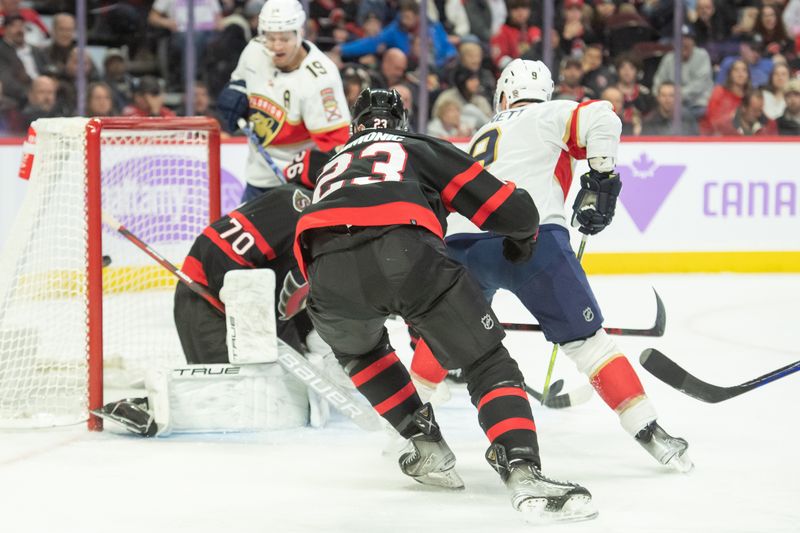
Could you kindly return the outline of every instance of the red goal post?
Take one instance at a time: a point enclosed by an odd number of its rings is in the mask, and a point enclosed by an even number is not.
[[[220,216],[220,163],[219,130],[216,120],[204,118],[48,118],[33,123],[36,139],[29,187],[0,259],[0,427],[42,427],[88,420],[89,429],[102,429],[101,421],[88,413],[103,403],[104,375],[117,387],[126,387],[155,366],[182,357],[172,319],[171,296],[175,281],[141,252],[101,222],[101,212],[105,210],[160,250],[169,260],[180,264],[202,228]]]

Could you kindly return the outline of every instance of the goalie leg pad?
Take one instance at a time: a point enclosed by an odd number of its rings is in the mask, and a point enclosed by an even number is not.
[[[230,363],[235,364],[266,363],[276,362],[278,353],[274,297],[275,291],[275,273],[270,269],[251,269],[247,270],[233,270],[226,273],[223,287],[220,292],[220,298],[226,305],[227,335],[227,344]]]
[[[220,364],[212,365],[191,365],[154,372],[147,379],[148,396],[159,430],[158,436],[165,436],[175,432],[237,432],[294,428],[307,425],[309,420],[309,406],[306,387],[293,378],[277,363],[241,365]]]
[[[561,345],[564,353],[574,361],[579,370],[590,378],[591,384],[608,406],[618,414],[621,424],[629,434],[634,435],[650,422],[656,419],[655,409],[645,392],[636,372],[627,359],[620,351],[613,339],[602,329],[590,337],[583,340],[569,342]]]

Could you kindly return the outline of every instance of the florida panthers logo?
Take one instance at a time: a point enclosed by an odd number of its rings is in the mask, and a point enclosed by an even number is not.
[[[305,194],[299,190],[296,190],[293,195],[292,204],[293,202],[293,208],[298,212],[302,212],[306,208],[311,205],[311,199]]]
[[[253,131],[263,146],[267,147],[277,135],[286,120],[287,115],[286,110],[268,98],[264,96],[254,94],[250,96],[249,102],[250,110],[250,115],[249,119],[253,126]]]
[[[309,290],[308,284],[304,281],[297,281],[294,272],[291,271],[285,276],[280,294],[278,306],[278,319],[284,321],[288,320],[301,311],[305,309]]]

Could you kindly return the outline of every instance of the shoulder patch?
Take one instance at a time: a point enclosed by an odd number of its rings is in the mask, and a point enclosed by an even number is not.
[[[329,122],[333,122],[343,119],[342,114],[339,108],[339,105],[333,88],[328,87],[321,90],[320,94],[327,121]]]

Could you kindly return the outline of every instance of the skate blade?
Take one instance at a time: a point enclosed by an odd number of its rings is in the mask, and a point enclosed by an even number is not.
[[[576,495],[569,498],[564,504],[560,510],[556,511],[547,510],[547,498],[530,498],[522,502],[518,509],[521,512],[526,523],[537,525],[552,523],[575,522],[591,520],[597,517],[600,513],[591,505],[591,496],[580,495]]]
[[[694,464],[687,453],[685,452],[682,454],[677,454],[670,459],[666,465],[681,473],[690,473],[694,468]]]
[[[414,480],[425,485],[442,487],[453,490],[459,490],[464,489],[464,482],[453,467],[451,469],[443,471],[435,472],[413,477]]]

